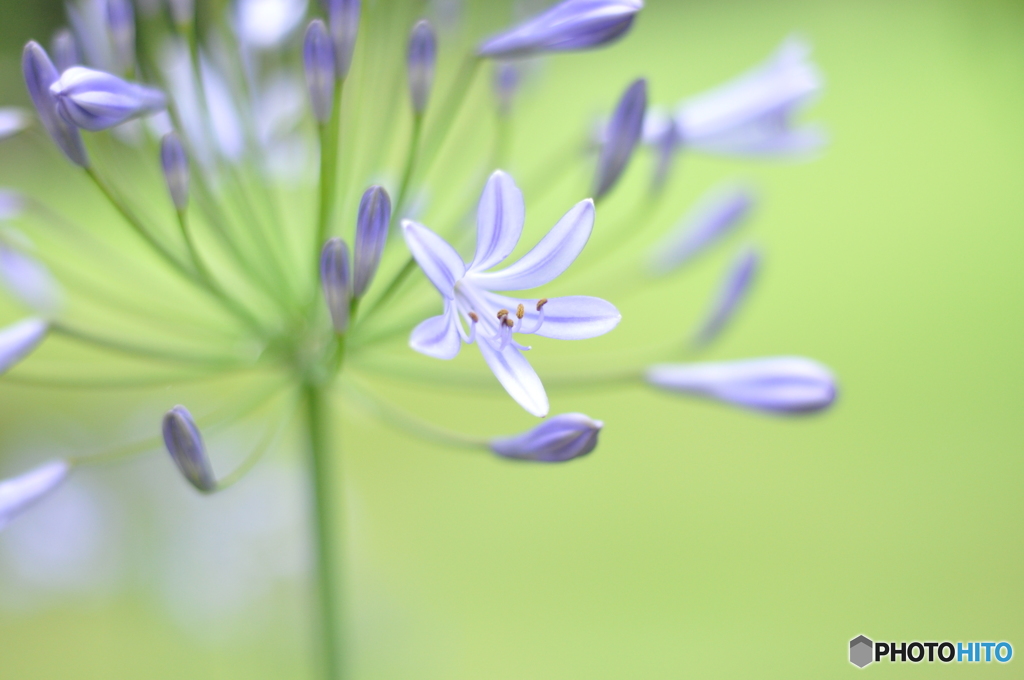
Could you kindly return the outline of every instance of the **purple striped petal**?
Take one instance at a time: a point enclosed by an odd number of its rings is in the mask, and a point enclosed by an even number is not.
[[[409,344],[412,349],[425,355],[440,359],[447,360],[455,358],[459,353],[462,343],[461,336],[459,332],[455,306],[451,301],[446,300],[444,314],[426,319],[413,329],[410,339]]]
[[[645,79],[638,79],[629,86],[621,98],[609,122],[598,162],[595,193],[595,197],[600,197],[607,193],[616,183],[632,157],[634,150],[642,135],[647,104],[647,85]]]
[[[568,413],[557,415],[526,432],[517,436],[496,438],[490,442],[490,449],[498,455],[506,458],[542,462],[564,462],[587,455],[597,447],[599,433],[603,427],[602,421],[596,421],[581,413]]]
[[[544,314],[544,323],[533,334],[544,337],[562,340],[580,340],[601,336],[613,330],[621,320],[621,315],[615,306],[600,298],[585,296],[567,296],[548,299],[543,308]],[[484,295],[494,307],[515,310],[518,304],[523,304],[525,309],[522,326],[527,329],[535,327],[539,314],[536,308],[537,299],[518,299],[490,293]]]
[[[111,74],[82,67],[76,66],[67,70],[50,87],[50,92],[56,98],[58,111],[65,121],[86,130],[101,131],[121,124],[129,120],[163,110],[167,102],[165,95],[157,89],[126,81]]]
[[[0,330],[0,374],[4,373],[34,350],[45,338],[49,328],[47,322],[39,318],[28,318]]]
[[[42,465],[19,476],[0,481],[0,531],[28,508],[54,490],[65,480],[70,469],[70,464],[63,460],[56,460]]]
[[[38,115],[47,131],[58,146],[72,162],[82,167],[88,167],[89,161],[79,130],[65,120],[58,112],[57,101],[50,88],[59,79],[59,74],[43,48],[37,42],[31,41],[24,48],[22,61],[23,73],[27,88]]]
[[[473,261],[467,269],[471,272],[482,272],[504,261],[515,248],[521,235],[525,219],[525,207],[522,193],[508,174],[498,170],[491,175],[480,198],[477,214],[477,240],[476,251]]]
[[[482,339],[476,342],[486,362],[498,380],[514,400],[528,412],[538,417],[545,417],[549,410],[547,395],[537,374],[521,352],[510,344],[500,352],[486,340]]]
[[[734,261],[720,287],[713,304],[694,337],[695,344],[706,345],[716,338],[733,317],[749,292],[760,264],[761,258],[758,252],[751,247],[742,251]]]
[[[460,255],[442,238],[426,227],[410,220],[402,220],[403,235],[408,248],[424,273],[442,295],[449,300],[454,298],[454,286],[466,273],[465,265]]]

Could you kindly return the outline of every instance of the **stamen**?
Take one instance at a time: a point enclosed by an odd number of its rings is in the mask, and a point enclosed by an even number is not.
[[[522,320],[525,315],[525,307],[521,302],[517,307],[516,315],[518,319]]]
[[[511,328],[515,326],[515,322],[514,322],[506,315],[503,319],[503,323],[506,327]]]
[[[548,298],[541,298],[536,302],[536,307],[538,314],[536,322],[533,326],[527,329],[521,328],[517,332],[524,334],[532,334],[537,332],[543,324],[545,319],[544,307],[548,302]]]
[[[468,314],[468,316],[472,322],[470,326],[469,334],[467,339],[465,340],[466,344],[471,344],[475,342],[476,336],[476,331],[477,325],[479,321],[479,316],[475,312],[471,311]]]
[[[479,321],[479,317],[475,312],[471,311],[468,314],[468,315],[474,324],[478,323]]]
[[[541,312],[544,306],[548,303],[548,299],[544,298],[542,298],[537,301],[536,306],[536,311]]]
[[[502,321],[507,317],[509,313],[507,309],[500,309],[497,313],[497,318]]]

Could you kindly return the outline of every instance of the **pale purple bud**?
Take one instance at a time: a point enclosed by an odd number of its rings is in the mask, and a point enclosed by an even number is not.
[[[0,374],[3,374],[33,351],[45,338],[49,329],[47,322],[40,318],[29,318],[0,329]]]
[[[51,43],[54,62],[58,71],[62,72],[73,66],[82,64],[82,57],[78,42],[73,32],[67,28],[62,28],[55,33]]]
[[[745,248],[736,258],[721,284],[713,304],[694,337],[694,343],[698,345],[706,345],[716,338],[734,316],[751,289],[761,260],[759,253],[752,248]]]
[[[328,122],[331,117],[336,84],[335,79],[335,58],[331,40],[324,22],[316,18],[309,25],[305,34],[303,52],[306,82],[314,117],[321,124]]]
[[[41,121],[53,140],[72,162],[83,167],[88,167],[89,161],[78,129],[64,120],[58,112],[57,101],[50,88],[59,79],[59,74],[43,48],[33,40],[24,47],[22,63],[23,73],[28,91]]]
[[[819,363],[800,357],[777,357],[713,363],[654,365],[647,370],[646,379],[648,383],[666,390],[715,399],[746,408],[778,414],[798,414],[819,411],[831,406],[836,396],[836,385],[832,373]]]
[[[217,482],[201,435],[189,411],[184,406],[178,405],[167,412],[163,418],[162,433],[166,448],[175,464],[188,482],[201,492],[208,493],[216,490]]]
[[[23,109],[15,107],[0,107],[0,140],[15,135],[30,125],[32,119],[30,113]]]
[[[51,94],[55,97],[60,115],[68,122],[86,130],[99,131],[113,127],[138,117],[154,113],[166,109],[166,97],[160,90],[124,80],[111,74],[77,66],[67,70],[50,87]]]
[[[6,527],[10,522],[27,509],[57,488],[66,478],[71,468],[70,464],[64,460],[55,460],[37,467],[19,476],[0,481],[0,530]]]
[[[730,233],[740,225],[753,207],[754,199],[752,192],[744,186],[731,185],[714,189],[706,194],[700,201],[683,219],[681,223],[651,250],[650,266],[652,273],[664,275],[682,266]]]
[[[171,132],[163,137],[161,143],[160,157],[162,169],[168,190],[175,208],[179,211],[185,210],[188,204],[189,194],[190,171],[188,157],[177,133]]]
[[[483,57],[501,58],[516,57],[546,52],[582,50],[600,46],[609,43],[622,36],[631,26],[636,14],[643,8],[643,0],[565,0],[544,12],[510,29],[486,39],[478,48],[478,54]]]
[[[321,283],[325,299],[335,331],[340,334],[344,333],[348,328],[352,290],[350,273],[348,248],[342,239],[335,237],[327,241],[322,251],[320,266]]]
[[[33,311],[44,316],[51,316],[59,310],[63,302],[63,294],[60,286],[49,270],[44,264],[33,257],[14,248],[0,244],[0,283],[14,298]]]
[[[194,0],[168,0],[171,17],[176,26],[181,27],[187,27],[192,25],[195,15]]]
[[[514,97],[520,85],[521,75],[517,64],[507,61],[496,63],[493,83],[495,95],[497,99],[499,112],[502,116],[506,116],[510,113]]]
[[[576,413],[555,415],[529,431],[516,436],[492,439],[489,444],[490,449],[499,456],[512,459],[542,462],[565,462],[588,454],[597,446],[599,433],[603,426],[603,422],[593,420],[584,414]]]
[[[25,209],[25,199],[18,191],[7,188],[0,188],[0,221],[6,221],[16,219],[22,215]]]
[[[131,73],[134,69],[136,54],[135,46],[136,32],[134,13],[130,0],[106,0],[106,16],[108,32],[112,44],[115,61],[120,73]]]
[[[391,202],[388,193],[381,186],[371,186],[364,194],[360,202],[357,220],[354,256],[354,274],[353,297],[361,298],[369,286],[378,267],[388,234],[391,217]]]
[[[409,40],[407,57],[408,77],[410,94],[413,110],[418,115],[422,115],[426,108],[433,82],[437,55],[437,43],[434,29],[428,21],[422,19],[414,26]]]
[[[359,28],[361,5],[360,0],[327,0],[328,23],[333,44],[337,78],[341,80],[347,77],[350,68]]]
[[[647,103],[647,87],[645,79],[638,79],[629,86],[620,100],[607,127],[606,139],[599,156],[595,186],[595,198],[603,196],[615,185],[631,158],[643,131],[643,124]]]

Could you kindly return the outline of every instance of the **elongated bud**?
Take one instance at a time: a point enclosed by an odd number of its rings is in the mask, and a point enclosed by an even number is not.
[[[350,68],[359,28],[361,5],[360,0],[327,0],[327,7],[329,28],[333,44],[335,61],[335,75],[341,81],[346,78]]]
[[[118,71],[123,74],[129,74],[134,71],[136,52],[135,48],[136,30],[134,12],[130,0],[106,0],[106,13],[107,25],[114,53]]]
[[[95,131],[105,130],[135,118],[163,110],[166,106],[166,98],[161,90],[123,80],[111,74],[82,67],[76,66],[64,72],[59,79],[50,86],[50,92],[55,97],[60,115],[67,122],[86,130]]]
[[[82,64],[81,51],[73,32],[67,28],[62,28],[55,33],[52,42],[52,50],[54,63],[58,71],[62,72],[73,66]]]
[[[521,76],[518,65],[505,60],[496,64],[494,79],[494,90],[498,105],[499,114],[506,117],[510,113],[514,97],[520,84]]]
[[[23,109],[15,107],[0,107],[0,140],[16,134],[26,128],[31,122],[31,116],[29,112]]]
[[[631,26],[636,14],[643,8],[643,0],[566,0],[510,29],[486,39],[479,45],[477,53],[481,56],[495,58],[519,57],[540,53],[589,49],[610,43],[623,35]]]
[[[798,414],[819,411],[831,406],[836,396],[835,379],[828,369],[814,361],[799,357],[779,357],[714,363],[654,365],[646,371],[647,383],[671,391],[710,398],[746,408],[777,414]]]
[[[745,248],[735,259],[720,286],[712,305],[694,336],[693,343],[699,346],[707,345],[717,337],[734,316],[751,289],[757,271],[760,265],[761,258],[758,252],[752,248]]]
[[[25,199],[18,191],[7,188],[0,188],[0,221],[6,221],[16,219],[22,215],[25,209]]]
[[[437,52],[436,34],[430,23],[425,20],[421,20],[414,26],[409,40],[407,60],[409,88],[413,110],[418,115],[422,115],[426,108],[433,82],[435,71]]]
[[[54,460],[33,469],[19,476],[0,481],[0,530],[6,527],[11,521],[38,501],[53,491],[66,479],[71,467],[66,460]]]
[[[608,125],[605,142],[599,157],[595,187],[595,197],[603,196],[615,185],[633,155],[634,150],[642,135],[644,118],[647,104],[647,89],[646,80],[638,79],[629,86],[620,100]]]
[[[378,267],[388,234],[391,217],[391,202],[388,193],[381,186],[371,186],[364,194],[360,202],[356,229],[354,259],[354,274],[353,297],[361,298],[369,286]]]
[[[172,20],[179,29],[187,29],[191,27],[193,23],[195,14],[194,0],[168,0],[168,4]]]
[[[320,124],[328,122],[331,117],[336,84],[335,77],[335,58],[331,40],[323,20],[315,19],[309,25],[305,34],[303,52],[306,83],[314,116]]]
[[[216,490],[217,482],[200,433],[189,411],[183,406],[178,405],[167,412],[163,419],[162,432],[166,448],[175,464],[188,482],[201,492],[208,493]]]
[[[4,373],[34,350],[45,338],[49,328],[47,322],[40,318],[29,318],[0,329],[0,374]]]
[[[350,275],[348,248],[342,239],[336,237],[328,240],[323,248],[320,265],[321,283],[325,299],[335,331],[340,334],[345,332],[348,326],[350,305],[352,294]]]
[[[753,194],[748,188],[741,186],[717,187],[706,194],[699,202],[668,235],[652,248],[650,256],[650,271],[656,274],[664,275],[686,264],[741,225],[753,207],[754,199]]]
[[[162,138],[160,156],[162,169],[168,190],[175,208],[179,211],[185,210],[188,204],[190,175],[189,163],[187,155],[177,133],[172,132],[167,134]]]
[[[16,299],[34,312],[43,316],[53,316],[60,308],[63,301],[63,294],[61,288],[47,267],[34,257],[6,245],[0,243],[0,283]]]
[[[505,458],[543,462],[565,462],[588,454],[597,446],[599,433],[603,426],[602,421],[596,421],[583,414],[577,413],[569,413],[554,416],[530,430],[520,435],[492,440],[489,445],[493,452]]]
[[[22,62],[23,73],[27,88],[36,110],[46,130],[57,145],[73,163],[83,167],[88,167],[89,161],[78,129],[64,120],[58,112],[57,101],[50,88],[59,79],[59,74],[43,48],[37,42],[31,41],[24,48]]]

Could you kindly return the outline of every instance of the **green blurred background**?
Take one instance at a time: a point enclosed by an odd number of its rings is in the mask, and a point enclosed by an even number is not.
[[[828,86],[809,117],[827,125],[833,141],[821,159],[805,163],[746,163],[686,156],[662,214],[670,219],[721,178],[746,177],[763,198],[747,235],[765,248],[767,265],[752,302],[708,358],[801,354],[829,364],[842,379],[836,409],[818,418],[780,420],[636,390],[553,392],[552,411],[583,411],[608,423],[596,454],[565,467],[514,466],[417,442],[351,415],[342,418],[349,563],[347,594],[355,676],[368,679],[767,678],[920,673],[1016,677],[1020,658],[1004,666],[882,664],[860,672],[846,661],[848,640],[862,633],[876,640],[1007,640],[1024,653],[1021,519],[1024,383],[1020,254],[1024,241],[1024,4],[1007,0],[649,1],[630,37],[609,50],[550,59],[520,112],[515,135],[554,145],[609,106],[630,78],[647,76],[655,103],[668,104],[727,79],[761,60],[786,36],[796,31],[811,41]],[[157,454],[111,469],[91,470],[0,537],[0,676],[7,678],[310,678],[301,458],[281,451],[229,494],[197,500]],[[70,448],[81,433],[107,427],[146,433],[166,401],[152,395],[150,411],[136,409],[138,395],[64,393],[0,386],[0,470],[5,476]],[[596,345],[606,352],[684,331],[721,274],[729,249],[721,249],[655,292],[610,297],[625,314],[621,329]],[[504,397],[380,382],[377,389],[429,418],[472,432],[514,432],[531,422]],[[26,38],[48,36],[61,17],[58,3],[4,1],[0,13],[0,104],[25,101],[17,65]],[[0,176],[7,183],[24,171],[45,178],[47,159],[7,155]],[[566,191],[530,217],[543,223],[576,198]],[[581,354],[553,343],[549,368]],[[626,215],[632,202],[610,200],[608,215]],[[634,167],[626,183],[639,187],[647,167]],[[511,16],[507,3],[495,3],[494,14]],[[517,148],[510,163],[532,164]]]

